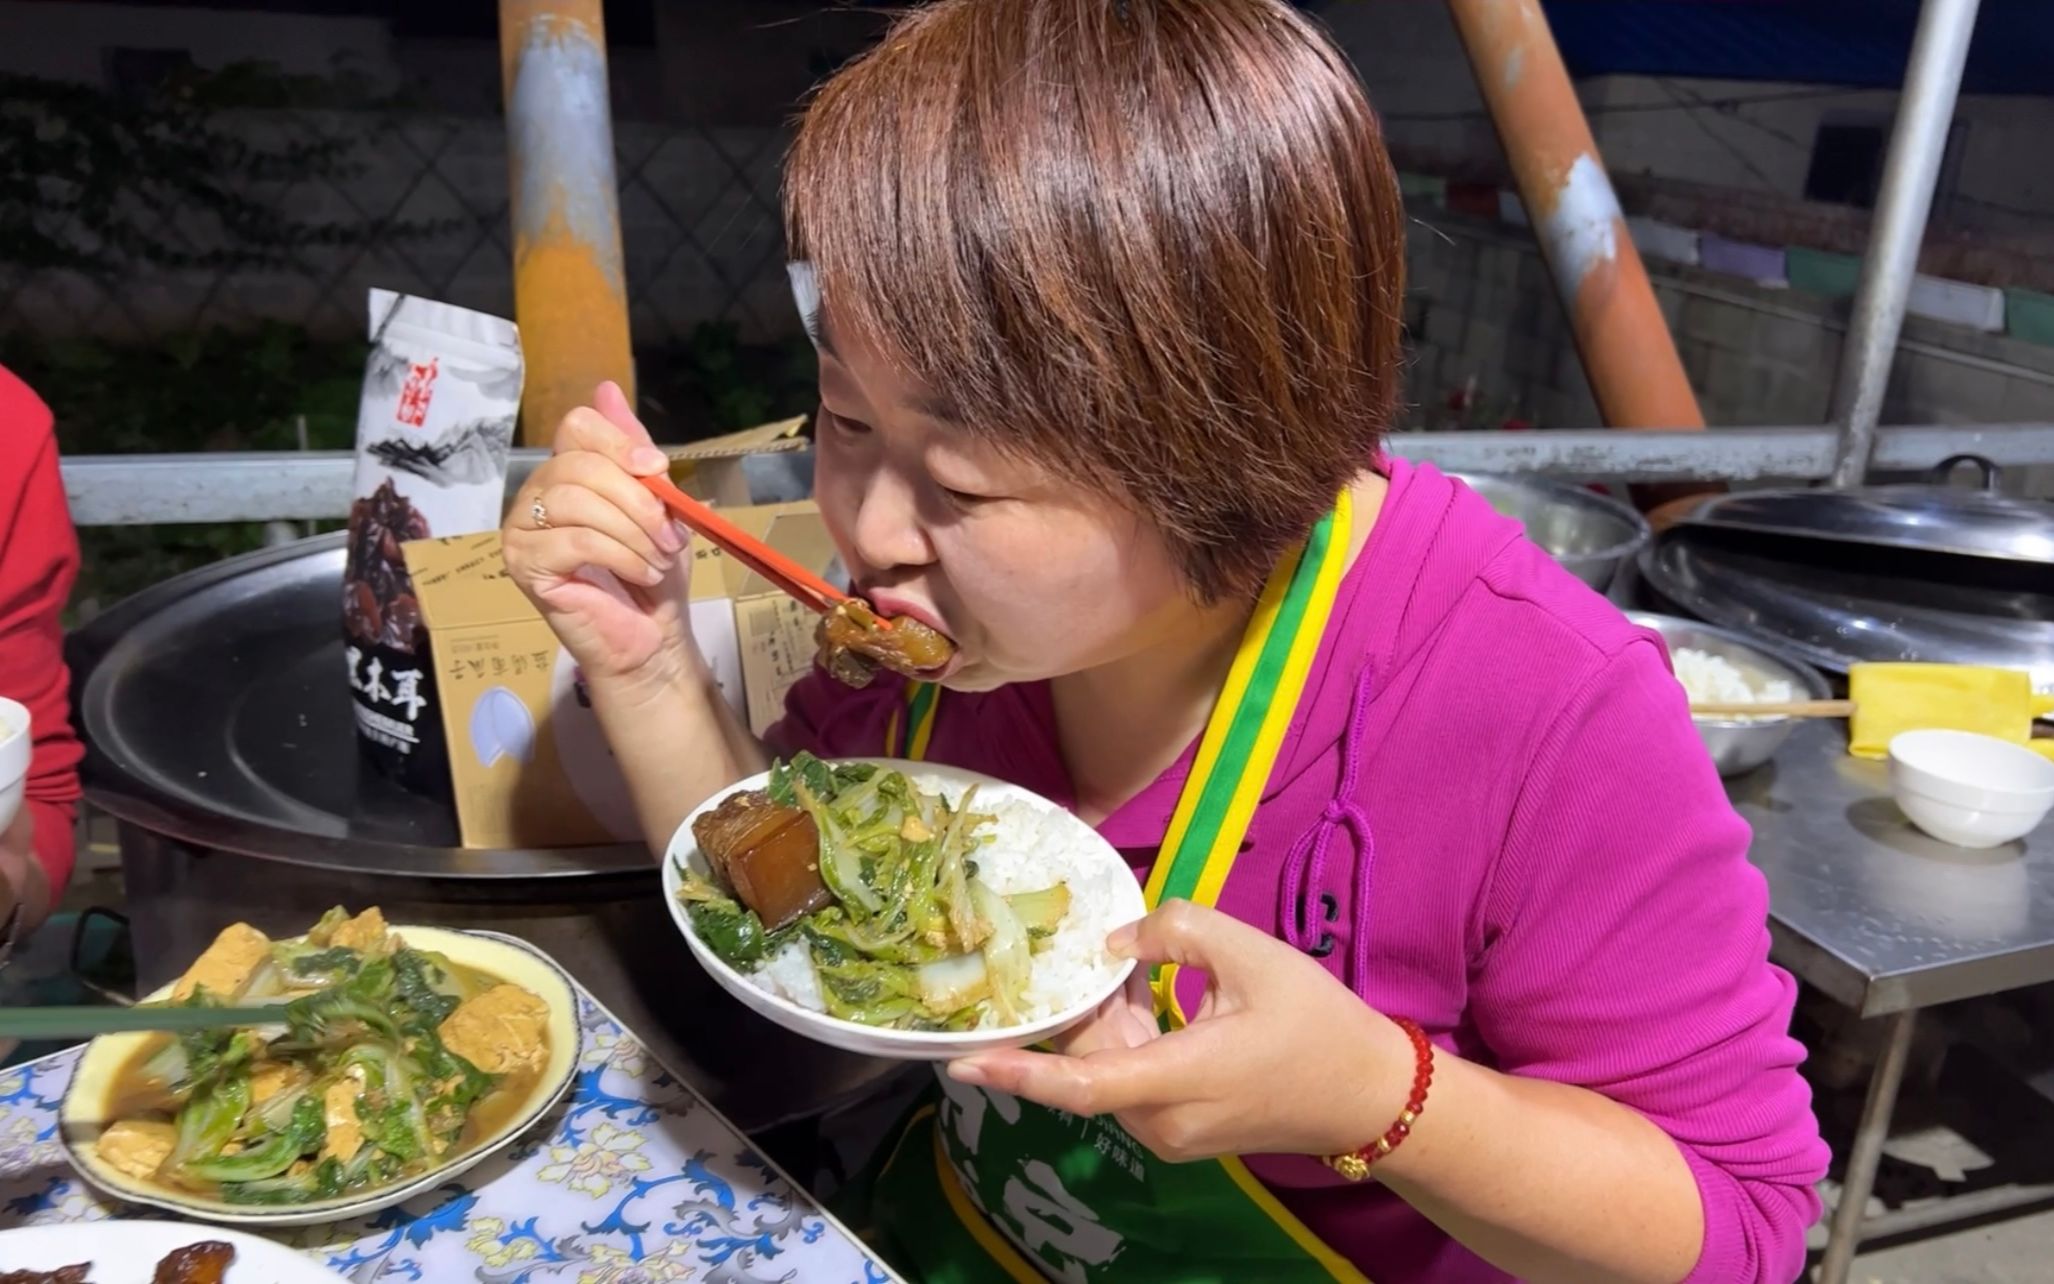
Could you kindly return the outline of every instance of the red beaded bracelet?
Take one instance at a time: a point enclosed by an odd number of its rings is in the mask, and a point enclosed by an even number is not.
[[[1369,1175],[1372,1165],[1391,1153],[1408,1135],[1423,1109],[1432,1082],[1434,1050],[1424,1030],[1417,1022],[1407,1018],[1396,1018],[1395,1022],[1411,1040],[1415,1055],[1416,1070],[1406,1107],[1386,1132],[1374,1142],[1349,1153],[1324,1158],[1322,1162],[1350,1181],[1362,1181]]]

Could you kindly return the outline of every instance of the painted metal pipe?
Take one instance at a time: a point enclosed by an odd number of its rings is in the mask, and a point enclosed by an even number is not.
[[[1838,376],[1831,418],[1841,428],[1842,442],[1831,485],[1845,487],[1861,484],[1867,473],[1890,374],[1979,7],[1979,0],[1924,0],[1879,190],[1877,206]]]
[[[1702,429],[1703,418],[1539,0],[1448,0],[1451,11],[1518,182],[1526,209],[1554,278],[1602,418],[1608,427]]]
[[[500,25],[514,240],[515,305],[527,366],[522,408],[522,441],[535,446],[548,443],[565,412],[588,401],[601,380],[617,380],[632,398],[633,377],[601,0],[500,0]]]

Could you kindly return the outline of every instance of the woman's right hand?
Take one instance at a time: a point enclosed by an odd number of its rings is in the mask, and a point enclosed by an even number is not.
[[[591,407],[576,408],[561,421],[551,455],[525,482],[509,508],[501,531],[508,573],[535,604],[587,677],[668,680],[697,658],[689,627],[689,534],[637,478],[665,473],[669,465],[615,383],[600,384]]]

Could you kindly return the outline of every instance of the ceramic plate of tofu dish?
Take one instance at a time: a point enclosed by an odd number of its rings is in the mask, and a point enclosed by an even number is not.
[[[331,1222],[381,1210],[446,1181],[508,1145],[562,1099],[579,1063],[580,1037],[573,984],[554,961],[522,941],[494,934],[388,924],[375,907],[354,916],[338,907],[302,936],[275,940],[245,923],[231,926],[178,979],[143,1002],[168,1005],[278,1008],[277,1023],[182,1033],[126,1033],[93,1039],[79,1061],[60,1108],[61,1138],[68,1158],[86,1180],[109,1196],[211,1222],[272,1227]]]

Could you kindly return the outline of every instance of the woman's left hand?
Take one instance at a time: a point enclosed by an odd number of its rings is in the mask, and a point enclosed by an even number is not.
[[[1339,1154],[1380,1136],[1405,1105],[1415,1069],[1413,1048],[1402,1028],[1372,1009],[1309,956],[1218,911],[1175,900],[1108,938],[1109,950],[1139,960],[1138,981],[1062,1042],[1060,1052],[1001,1051],[954,1062],[948,1072],[961,1082],[988,1086],[1079,1115],[1110,1114],[1156,1155],[1172,1162],[1251,1153]],[[1148,965],[1165,961],[1200,970],[1209,978],[1205,997],[1188,1027],[1158,1035],[1144,982]]]

